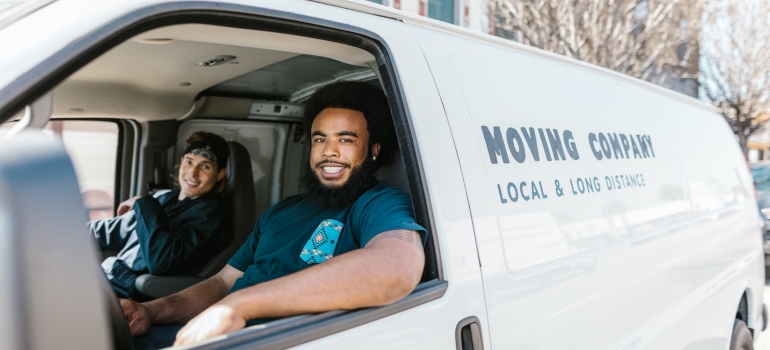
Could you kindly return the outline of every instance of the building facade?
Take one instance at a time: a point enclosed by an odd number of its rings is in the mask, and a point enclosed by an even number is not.
[[[427,17],[479,31],[487,33],[492,33],[490,25],[486,0],[367,0],[375,3]]]

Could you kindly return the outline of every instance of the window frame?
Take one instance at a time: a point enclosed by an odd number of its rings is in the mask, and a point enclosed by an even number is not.
[[[73,73],[109,50],[137,34],[156,28],[175,24],[196,23],[276,32],[332,41],[364,49],[375,56],[384,90],[389,101],[407,177],[416,220],[428,230],[430,236],[426,248],[426,272],[420,285],[406,298],[387,306],[347,311],[334,311],[311,316],[305,315],[271,322],[261,329],[243,329],[227,339],[212,342],[201,348],[214,348],[258,344],[267,349],[293,346],[317,339],[400,312],[442,297],[448,288],[448,282],[444,280],[433,215],[429,208],[424,176],[404,98],[387,46],[379,35],[361,28],[326,20],[252,6],[188,1],[164,4],[142,8],[115,19],[87,35],[70,43],[63,49],[0,90],[0,121],[10,118],[13,113],[55,87]],[[126,157],[129,151],[136,155],[138,144],[123,148],[119,162],[124,168],[115,173],[125,174]],[[136,140],[142,139],[138,129],[121,142],[132,136]],[[136,192],[136,179],[132,178],[130,192]],[[125,188],[121,188],[114,196],[123,195]]]
[[[119,197],[119,191],[121,187],[121,180],[123,177],[122,170],[125,165],[122,158],[124,146],[123,148],[125,126],[120,120],[101,118],[58,118],[56,119],[49,119],[49,123],[54,121],[69,122],[67,121],[86,122],[105,122],[114,124],[117,129],[117,137],[115,153],[115,158],[113,184],[113,198],[112,202],[113,212],[121,201],[121,197]]]

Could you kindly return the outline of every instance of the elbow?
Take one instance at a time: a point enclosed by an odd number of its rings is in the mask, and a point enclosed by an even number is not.
[[[419,278],[416,282],[410,279],[402,278],[404,279],[398,279],[388,284],[385,288],[382,289],[383,292],[380,297],[378,305],[387,305],[391,304],[400,300],[411,293],[419,282]]]
[[[163,275],[163,274],[167,273],[167,269],[163,268],[159,268],[155,266],[149,266],[148,264],[148,270],[149,274],[157,276]]]
[[[419,266],[412,266],[400,269],[390,278],[385,287],[381,296],[381,305],[387,305],[398,301],[411,293],[419,283],[422,276],[424,262],[420,262]]]

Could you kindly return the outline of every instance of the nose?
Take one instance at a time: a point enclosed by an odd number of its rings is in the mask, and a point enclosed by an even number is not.
[[[338,148],[335,142],[326,142],[324,145],[323,153],[322,153],[325,158],[334,158],[338,157],[339,153]]]
[[[198,166],[192,166],[189,171],[190,175],[197,179],[198,175],[198,174],[200,170]]]

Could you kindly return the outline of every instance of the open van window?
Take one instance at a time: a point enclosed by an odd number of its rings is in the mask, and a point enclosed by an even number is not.
[[[149,20],[140,27],[151,29],[139,32],[132,30],[117,33],[125,40],[108,39],[97,44],[93,50],[100,51],[90,62],[62,62],[71,73],[62,81],[53,81],[52,119],[77,110],[80,118],[112,118],[133,120],[141,124],[136,153],[124,152],[136,173],[130,175],[132,195],[165,186],[184,145],[184,136],[195,130],[211,131],[242,146],[251,166],[250,182],[240,186],[254,186],[254,205],[235,204],[234,216],[252,223],[245,232],[242,226],[238,245],[244,241],[262,211],[286,197],[301,192],[300,175],[308,161],[309,145],[301,120],[304,103],[315,90],[332,82],[346,80],[363,81],[385,91],[398,133],[398,146],[395,154],[385,161],[378,178],[410,194],[418,222],[432,232],[418,164],[407,117],[388,55],[382,44],[367,36],[308,24],[298,25],[240,16],[237,21],[228,21],[221,15],[189,15],[191,22],[185,23],[186,14],[180,13],[170,25],[161,20]],[[312,331],[315,337],[333,333],[405,310],[441,296],[447,285],[439,280],[440,272],[433,236],[425,243],[426,261],[421,287],[407,299],[377,310],[360,310],[294,318],[290,321],[302,327],[269,326],[246,330],[228,339],[229,344],[282,334],[284,344],[307,342],[305,337],[283,335]],[[156,287],[171,283],[160,275],[137,280],[139,290],[149,300],[177,290]],[[91,150],[116,150],[115,144],[94,146]],[[203,278],[223,267],[218,265],[195,277]]]

